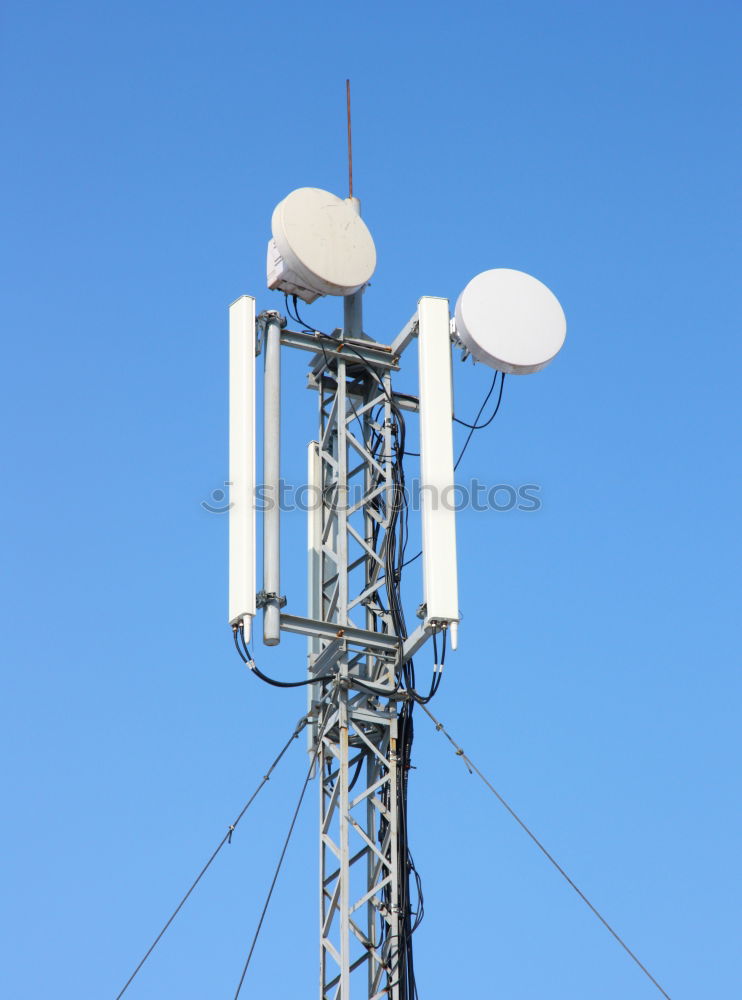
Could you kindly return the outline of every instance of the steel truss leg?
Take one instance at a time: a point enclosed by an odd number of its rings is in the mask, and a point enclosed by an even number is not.
[[[310,523],[310,606],[312,614],[338,627],[333,665],[324,660],[324,669],[336,667],[338,680],[331,690],[313,685],[310,693],[320,718],[319,703],[330,704],[331,718],[322,735],[317,754],[320,796],[320,1000],[384,999],[400,1000],[400,936],[398,830],[399,783],[397,748],[397,707],[353,683],[391,686],[393,666],[378,647],[354,648],[343,639],[344,629],[354,625],[389,637],[392,622],[381,598],[385,577],[392,494],[391,383],[387,373],[375,375],[354,361],[355,355],[349,350],[349,361],[337,358],[332,373],[319,378],[320,422],[318,441],[310,454],[312,475],[321,488],[322,510]],[[311,641],[309,648],[309,672],[330,643]],[[319,727],[311,727],[316,742]]]
[[[356,711],[352,702],[359,696],[342,689],[338,694],[337,724],[324,735],[319,753],[320,773],[320,846],[321,1000],[350,1000],[352,983],[357,983],[355,994],[374,999],[384,997],[398,1000],[398,953],[399,929],[397,835],[397,713]]]

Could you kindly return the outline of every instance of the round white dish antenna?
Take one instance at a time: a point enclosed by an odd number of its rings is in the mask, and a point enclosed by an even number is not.
[[[286,279],[310,293],[301,297],[311,300],[319,295],[347,296],[354,293],[369,281],[376,267],[376,251],[370,232],[358,213],[358,202],[354,199],[344,200],[321,189],[307,187],[294,190],[276,206],[272,218],[273,245],[280,261],[275,283],[271,284],[270,263],[269,259],[269,286],[282,288]]]
[[[503,372],[515,374],[527,374],[541,370],[554,358],[563,345],[566,335],[566,318],[558,299],[542,282],[528,274],[514,269],[499,268],[484,271],[470,281],[459,296],[455,309],[456,332],[460,341],[474,359]]]

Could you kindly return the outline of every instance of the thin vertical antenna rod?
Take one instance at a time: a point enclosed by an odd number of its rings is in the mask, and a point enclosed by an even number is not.
[[[352,153],[352,138],[351,115],[351,98],[350,79],[346,79],[346,94],[347,116],[347,130],[348,152],[349,184],[349,197],[353,198],[353,176]]]
[[[344,298],[344,312],[343,337],[364,338],[362,311],[362,302],[363,288]],[[350,80],[346,78],[347,130],[348,147],[349,201],[360,216],[360,203],[353,195],[352,133],[351,116],[351,101]]]

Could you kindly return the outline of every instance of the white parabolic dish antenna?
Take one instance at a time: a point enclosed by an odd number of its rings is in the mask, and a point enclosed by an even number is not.
[[[498,268],[482,272],[470,281],[459,296],[455,309],[456,332],[463,345],[476,360],[503,372],[514,374],[529,374],[544,368],[556,355],[563,345],[566,335],[566,318],[559,302],[553,293],[539,280],[523,272],[514,269]]]
[[[345,200],[321,189],[305,187],[293,191],[277,205],[273,212],[271,225],[275,246],[287,269],[299,278],[302,285],[320,295],[347,296],[359,290],[371,277],[376,267],[376,251],[370,232],[358,213],[357,202],[351,199]]]

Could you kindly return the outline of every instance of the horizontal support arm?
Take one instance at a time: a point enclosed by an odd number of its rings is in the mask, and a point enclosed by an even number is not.
[[[374,367],[398,370],[398,365],[389,346],[371,341],[340,341],[317,333],[296,331],[285,329],[281,331],[281,345],[308,351],[317,354],[323,359],[324,355],[335,358],[342,357],[350,362],[354,359],[363,360]]]
[[[405,663],[413,657],[425,643],[432,633],[432,627],[428,624],[422,624],[404,641],[400,655],[400,662]]]
[[[417,311],[396,337],[391,346],[391,352],[395,357],[399,357],[417,335],[419,331],[419,323]]]
[[[349,642],[373,649],[394,654],[398,653],[400,646],[400,639],[395,636],[358,628],[354,626],[341,626],[336,623],[328,622],[293,615],[281,614],[281,629],[288,632],[329,639],[341,638]]]

